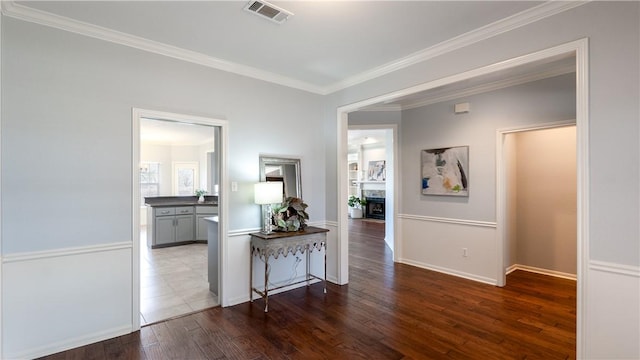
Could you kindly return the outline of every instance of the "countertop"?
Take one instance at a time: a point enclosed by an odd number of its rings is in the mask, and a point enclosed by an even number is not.
[[[161,196],[159,197],[145,197],[145,205],[152,207],[160,207],[183,206],[218,206],[218,201],[217,196],[205,196],[205,202],[198,202],[198,196]]]

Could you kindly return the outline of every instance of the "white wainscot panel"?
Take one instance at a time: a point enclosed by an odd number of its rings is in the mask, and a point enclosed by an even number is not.
[[[498,261],[497,251],[495,223],[406,215],[399,215],[399,222],[401,237],[395,241],[400,241],[401,254],[398,258],[400,262],[453,275],[495,285],[497,283]],[[466,256],[464,256],[464,249],[466,249]]]
[[[3,359],[33,358],[96,342],[131,332],[132,328],[132,251],[130,242],[120,246],[94,247],[86,249],[76,248],[69,252],[61,251],[33,255],[8,256],[3,259],[3,272],[2,291],[3,295],[2,312]]]
[[[621,265],[592,262],[587,276],[589,282],[586,291],[586,350],[585,359],[640,359],[640,304],[640,268]]]
[[[229,233],[227,250],[226,269],[222,270],[226,272],[223,293],[224,298],[222,302],[222,306],[231,306],[249,301],[249,256],[250,236],[248,231],[241,233]]]
[[[327,239],[326,249],[327,253],[326,262],[327,260],[327,281],[336,284],[338,283],[338,237],[339,231],[336,223],[325,222],[327,223],[315,225],[324,228],[329,229],[329,233],[326,233]]]

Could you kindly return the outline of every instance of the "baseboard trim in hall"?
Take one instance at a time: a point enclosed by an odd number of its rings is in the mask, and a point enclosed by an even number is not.
[[[409,265],[414,266],[428,270],[434,271],[449,275],[463,278],[491,285],[497,285],[497,280],[473,274],[459,271],[452,269],[442,267],[423,263],[407,259],[399,259],[399,262]]]
[[[506,270],[506,274],[509,274],[517,270],[520,270],[544,275],[572,280],[577,280],[577,275],[558,271],[540,268],[519,264],[515,264],[510,266]]]
[[[46,346],[19,353],[9,354],[5,355],[7,359],[33,359],[72,349],[90,344],[114,338],[131,333],[132,325],[128,324],[123,326],[71,339],[59,342],[47,344]]]

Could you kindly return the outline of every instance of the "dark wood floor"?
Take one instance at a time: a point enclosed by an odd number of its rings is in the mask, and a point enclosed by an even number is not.
[[[346,286],[328,285],[328,293],[324,296],[320,283],[270,297],[268,314],[264,314],[261,300],[226,308],[216,308],[142,328],[139,332],[53,355],[46,359],[383,359],[575,359],[576,282],[519,271],[509,274],[506,287],[500,288],[393,262],[390,250],[383,245],[384,224],[350,220],[350,283]]]

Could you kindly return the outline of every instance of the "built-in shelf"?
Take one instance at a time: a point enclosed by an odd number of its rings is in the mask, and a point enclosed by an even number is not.
[[[353,181],[353,183],[362,184],[384,184],[387,182],[383,181]]]

